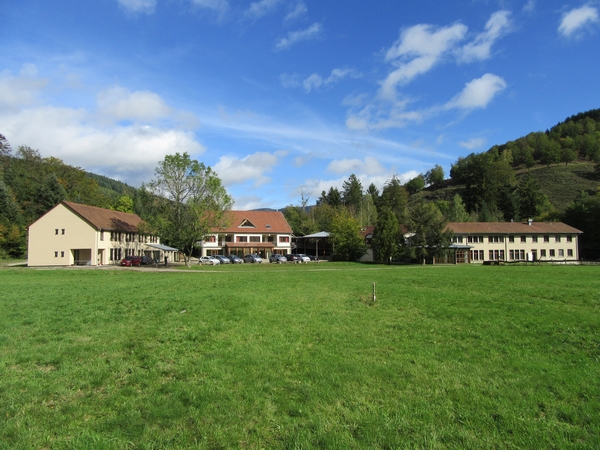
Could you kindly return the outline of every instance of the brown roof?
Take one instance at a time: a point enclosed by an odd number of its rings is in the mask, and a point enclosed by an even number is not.
[[[102,208],[79,204],[63,200],[62,204],[76,214],[89,223],[97,229],[112,231],[134,232],[138,232],[138,226],[143,222],[141,218],[135,214],[126,213]]]
[[[523,223],[519,222],[452,222],[447,224],[447,229],[451,230],[456,234],[533,234],[581,233],[583,232],[566,224],[561,222],[532,222],[530,226],[527,222]]]
[[[229,225],[223,228],[213,229],[213,232],[238,233],[248,232],[249,233],[280,233],[291,234],[292,230],[284,216],[281,212],[271,211],[239,211],[233,210],[228,212],[228,219]],[[246,224],[249,226],[240,226]]]

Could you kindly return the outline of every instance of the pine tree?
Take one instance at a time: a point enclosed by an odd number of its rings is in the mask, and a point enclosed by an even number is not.
[[[390,208],[384,206],[379,213],[377,223],[373,235],[373,250],[374,260],[378,262],[389,262],[398,256],[399,252],[399,244],[401,236],[399,224],[396,217]]]

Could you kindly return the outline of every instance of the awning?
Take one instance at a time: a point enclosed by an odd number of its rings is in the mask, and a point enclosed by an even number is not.
[[[325,238],[330,237],[330,235],[331,233],[324,231],[323,231],[309,235],[303,236],[299,236],[295,237],[296,239],[305,238]]]
[[[474,248],[473,246],[461,244],[453,243],[447,248],[452,249],[470,249]]]
[[[178,251],[178,249],[164,245],[158,244],[144,244],[148,247],[152,247],[150,248],[157,249],[163,251]]]

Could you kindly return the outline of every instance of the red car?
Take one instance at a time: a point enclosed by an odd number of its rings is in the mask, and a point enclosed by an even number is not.
[[[138,256],[127,256],[127,257],[121,260],[120,265],[123,266],[130,266],[128,267],[135,266],[140,266],[141,260],[142,259]]]

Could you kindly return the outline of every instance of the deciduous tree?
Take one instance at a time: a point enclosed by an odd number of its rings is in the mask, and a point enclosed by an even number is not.
[[[230,209],[233,203],[231,197],[227,193],[216,173],[202,163],[191,159],[187,153],[181,154],[177,153],[166,157],[158,165],[155,171],[155,178],[147,187],[153,195],[153,200],[149,210],[150,214],[145,218],[158,232],[162,239],[170,245],[176,247],[184,253],[184,261],[189,267],[189,259],[197,243],[210,233],[211,229],[224,226],[227,219],[226,214]]]

